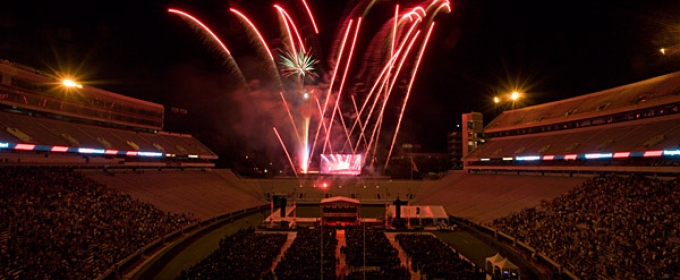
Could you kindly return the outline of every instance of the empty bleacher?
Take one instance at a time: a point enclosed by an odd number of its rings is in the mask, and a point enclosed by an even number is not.
[[[200,220],[251,207],[267,204],[266,200],[246,190],[246,186],[237,180],[226,181],[222,175],[216,172],[192,170],[167,170],[159,171],[155,170],[137,171],[114,171],[104,172],[100,170],[81,170],[86,176],[109,187],[130,195],[140,201],[150,203],[162,210],[175,213],[193,213]]]
[[[440,205],[444,206],[448,214],[481,223],[487,222],[511,213],[540,205],[541,201],[551,199],[565,193],[570,189],[577,186],[588,178],[574,177],[536,176],[501,175],[485,174],[468,174],[462,171],[450,171],[436,186],[432,186],[432,190],[422,190],[416,200],[416,204],[427,205]]]

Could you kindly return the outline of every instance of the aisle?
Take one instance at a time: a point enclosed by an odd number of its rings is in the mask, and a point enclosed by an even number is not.
[[[283,246],[282,246],[281,250],[279,254],[275,259],[272,265],[271,270],[271,271],[275,271],[275,269],[278,264],[281,260],[281,259],[289,247],[290,247],[297,235],[297,232],[286,232],[287,234],[287,239]]]
[[[411,279],[414,280],[421,279],[420,274],[416,271],[412,270],[412,269],[408,261],[408,258],[406,254],[403,250],[402,248],[397,241],[395,237],[398,233],[392,232],[385,232],[385,235],[388,240],[393,247],[398,250],[398,254],[399,258],[401,261],[401,265],[407,267],[409,271],[411,274]]]
[[[341,254],[341,248],[346,246],[345,229],[337,229],[336,232],[336,236],[337,244],[335,252],[336,259],[340,260],[338,261],[336,269],[336,279],[343,279],[347,272],[347,268],[345,256],[344,254]]]

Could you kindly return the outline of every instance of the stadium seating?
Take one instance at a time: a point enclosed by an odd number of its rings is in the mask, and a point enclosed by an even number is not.
[[[271,275],[270,269],[273,261],[279,254],[287,238],[287,234],[264,234],[256,233],[253,227],[245,230],[240,230],[236,233],[230,236],[223,238],[219,243],[219,248],[198,263],[191,266],[188,270],[182,271],[182,274],[176,279],[180,280],[201,279],[238,279],[249,280],[272,279],[265,276]]]
[[[185,215],[166,213],[149,204],[139,202],[130,196],[108,188],[88,179],[77,173],[62,167],[0,167],[0,205],[4,206],[0,212],[0,236],[2,240],[0,264],[0,279],[95,279],[107,269],[134,252],[143,251],[144,246],[168,233],[185,227],[198,221]]]
[[[399,234],[395,238],[411,260],[411,265],[414,271],[419,271],[430,279],[464,279],[479,280],[486,279],[486,275],[482,269],[476,267],[468,261],[462,258],[457,252],[437,238],[430,234],[419,235],[411,234]]]
[[[628,177],[617,177],[611,176],[594,178],[547,203],[544,209],[518,212],[493,221],[494,227],[526,243],[538,252],[548,256],[573,272],[578,278],[591,279],[678,279],[680,275],[680,209],[676,201],[680,201],[680,184],[677,179],[669,180],[653,179],[635,175]]]
[[[198,219],[204,219],[251,207],[267,204],[265,199],[250,192],[245,191],[246,187],[237,181],[228,182],[219,174],[210,171],[188,170],[165,170],[161,171],[149,170],[137,172],[133,171],[117,171],[103,172],[99,170],[81,170],[89,178],[119,191],[130,195],[141,201],[153,204],[161,210],[176,213],[193,213]]]
[[[435,191],[425,193],[415,202],[422,205],[443,205],[448,214],[480,223],[488,222],[498,217],[537,206],[544,200],[548,200],[566,192],[588,178],[567,177],[520,176],[511,175],[478,175],[451,171]],[[450,175],[454,179],[447,179]]]
[[[321,279],[321,253],[320,249],[322,238],[320,228],[310,229],[297,229],[297,236],[276,267],[275,271],[276,279],[283,280],[312,280]],[[337,245],[336,233],[335,229],[331,229],[325,228],[323,232],[323,279],[334,279],[336,276],[336,257],[335,253]]]
[[[577,118],[588,116],[606,115],[611,113],[635,109],[656,104],[661,104],[680,100],[678,93],[680,89],[680,71],[635,83],[605,90],[599,92],[568,99],[504,112],[487,125],[487,129],[493,131],[515,126],[528,126],[537,124]]]
[[[550,154],[557,155],[607,152],[629,152],[670,149],[677,149],[680,144],[680,117],[671,114],[671,116],[625,122],[604,126],[598,126],[528,135],[501,137],[489,139],[487,143],[477,148],[468,158],[490,158],[513,157],[519,155],[539,155]],[[659,142],[650,141],[659,134],[664,136]],[[517,153],[520,148],[521,152]]]
[[[79,142],[79,147],[103,149],[112,149],[126,151],[141,150],[151,152],[159,152],[158,146],[162,147],[164,153],[180,155],[193,155],[216,156],[211,151],[197,140],[189,135],[183,135],[164,132],[153,133],[78,123],[42,118],[33,117],[5,112],[0,112],[0,141],[12,143],[19,143],[24,142],[6,132],[6,128],[16,128],[32,138],[32,144],[51,146],[74,146],[61,134],[67,134]],[[97,139],[102,139],[109,143],[109,148]]]

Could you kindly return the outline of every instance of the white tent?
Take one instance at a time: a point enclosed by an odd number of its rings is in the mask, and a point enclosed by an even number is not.
[[[498,253],[493,256],[489,257],[486,258],[485,265],[485,269],[490,272],[492,272],[494,267],[494,264],[499,261],[503,259],[505,259]]]
[[[487,271],[491,273],[495,276],[505,277],[509,277],[511,279],[520,279],[520,272],[518,267],[512,263],[506,258],[502,257],[498,252],[496,255],[486,258],[485,267]]]

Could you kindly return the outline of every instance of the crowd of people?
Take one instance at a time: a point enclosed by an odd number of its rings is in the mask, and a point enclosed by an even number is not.
[[[198,263],[183,271],[177,280],[199,279],[241,279],[246,280],[273,279],[271,269],[273,263],[287,239],[287,234],[263,234],[255,233],[254,227],[240,230],[236,233],[220,240],[218,249]]]
[[[144,250],[144,246],[168,233],[181,229],[198,221],[190,216],[173,214],[162,211],[149,204],[143,203],[84,177],[80,174],[65,167],[0,167],[0,243],[0,278],[7,279],[94,279],[118,262],[136,252]]]
[[[337,247],[336,230],[333,228],[324,228],[322,237],[321,233],[321,229],[317,227],[313,229],[305,228],[301,228],[297,230],[297,236],[291,245],[286,251],[275,269],[276,280],[314,280],[321,279],[321,270],[323,269],[323,279],[336,279],[336,267],[337,261],[335,252]],[[320,247],[323,240],[323,268],[321,265],[321,252]]]
[[[363,279],[364,271],[364,251],[365,253],[365,265],[371,271],[366,271],[366,279],[383,279],[406,280],[410,279],[411,275],[407,268],[401,266],[401,262],[398,255],[398,251],[391,244],[385,235],[384,230],[378,229],[348,228],[345,232],[347,248],[344,250],[346,257],[346,261],[350,268],[350,272],[345,279]]]
[[[425,275],[429,279],[462,279],[479,280],[486,279],[486,274],[482,269],[477,267],[466,259],[461,258],[460,254],[443,242],[434,236],[429,234],[397,234],[396,240],[410,259],[412,269]]]
[[[522,211],[494,221],[493,226],[501,231],[513,236],[551,258],[578,276],[587,279],[595,278],[599,276],[618,279],[680,279],[680,180],[664,180],[633,175],[628,177],[612,176],[603,176],[591,179],[579,186],[547,203],[543,208],[538,210]]]

